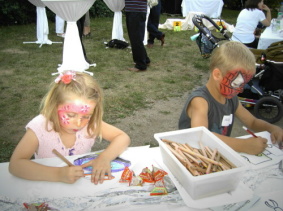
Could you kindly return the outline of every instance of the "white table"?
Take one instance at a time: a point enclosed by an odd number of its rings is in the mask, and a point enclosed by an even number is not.
[[[49,30],[47,17],[46,15],[46,11],[44,3],[40,0],[29,0],[29,2],[36,6],[37,18],[36,26],[37,30],[36,33],[37,37],[37,41],[31,41],[23,42],[24,44],[28,44],[33,43],[40,44],[39,48],[40,47],[44,44],[48,44],[50,45],[53,43],[63,43],[61,42],[52,42],[52,41],[48,39]]]
[[[216,196],[190,202],[191,207],[186,206],[181,194],[182,188],[179,188],[180,192],[176,190],[164,196],[150,196],[148,190],[150,187],[149,183],[142,186],[130,186],[124,183],[119,183],[122,172],[114,173],[115,179],[106,181],[102,184],[98,185],[91,184],[89,179],[82,178],[73,184],[35,181],[29,181],[12,176],[8,171],[8,162],[0,164],[0,206],[1,210],[19,210],[23,207],[22,202],[46,202],[52,207],[62,210],[97,210],[101,211],[106,210],[158,210],[169,211],[173,210],[182,211],[209,211],[206,206],[216,205],[228,203],[227,199],[237,202],[240,198],[244,198],[243,205],[243,210],[259,196],[262,197],[250,210],[256,211],[265,209],[265,200],[273,199],[282,209],[283,205],[283,173],[278,170],[278,164],[269,167],[263,168],[259,172],[255,170],[250,170],[245,177],[246,185],[228,194],[222,198]],[[142,147],[131,147],[124,152],[120,157],[131,161],[130,169],[139,174],[144,167],[150,167],[153,165],[166,170],[172,179],[172,174],[163,164],[159,148],[149,148],[147,145]],[[51,166],[66,166],[58,157],[45,159],[36,159],[35,162]],[[247,186],[251,186],[254,191],[255,197],[250,199],[249,192],[253,193]],[[80,155],[67,157],[71,162]],[[239,203],[229,205],[242,211],[242,209],[238,209]],[[203,207],[196,210],[196,206]],[[184,200],[191,201],[189,197]]]
[[[257,49],[266,49],[268,48],[270,44],[275,43],[273,42],[283,41],[283,37],[280,37],[278,33],[273,33],[271,29],[271,26],[270,26],[266,28],[261,35],[259,41]]]
[[[125,1],[123,0],[103,0],[110,10],[114,12],[113,24],[112,31],[112,39],[116,39],[120,40],[125,41],[123,33],[122,16],[122,10],[125,6]]]
[[[201,12],[211,18],[218,18],[221,16],[223,5],[224,5],[223,0],[183,0],[181,5],[182,7],[182,13],[183,17],[186,17],[189,12]]]
[[[80,19],[89,9],[93,4],[96,0],[42,0],[43,3],[51,10],[62,18],[67,21],[66,33],[65,34],[63,50],[63,60],[62,65],[58,68],[58,72],[63,72],[67,70],[71,70],[83,72],[91,66],[96,66],[96,64],[91,65],[85,60],[77,26],[76,21]],[[91,74],[93,73],[88,72]]]

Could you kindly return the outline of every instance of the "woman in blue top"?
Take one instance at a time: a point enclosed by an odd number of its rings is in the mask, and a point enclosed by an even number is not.
[[[246,45],[247,47],[256,48],[257,48],[259,37],[256,37],[255,34],[254,34],[258,24],[261,23],[265,26],[269,26],[271,22],[271,13],[269,7],[265,5],[263,0],[247,0],[246,4],[246,8],[241,11],[237,19],[237,21],[235,29],[233,33],[232,40],[235,41],[239,41]],[[266,11],[266,16],[263,11],[263,10]]]

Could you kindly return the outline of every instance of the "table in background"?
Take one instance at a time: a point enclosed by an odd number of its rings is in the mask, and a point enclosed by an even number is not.
[[[189,12],[201,12],[205,14],[209,17],[214,18],[218,18],[221,16],[223,5],[224,5],[223,0],[183,0],[182,3],[182,11],[183,17],[186,17]]]
[[[259,41],[257,49],[266,49],[268,48],[270,44],[275,43],[273,42],[283,41],[283,37],[280,37],[278,33],[273,33],[270,25],[269,27],[265,28],[265,29],[261,35]]]

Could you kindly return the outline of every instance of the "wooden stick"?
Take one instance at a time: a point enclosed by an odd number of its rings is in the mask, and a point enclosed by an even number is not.
[[[212,163],[209,163],[207,169],[206,170],[206,174],[207,174],[211,173]],[[215,150],[213,151],[211,159],[214,160],[217,152],[217,149],[213,149]]]
[[[220,158],[221,156],[219,152],[217,152],[216,159],[215,159],[218,163],[220,160]],[[215,172],[217,171],[217,167],[218,166],[214,165],[212,171]]]
[[[200,175],[198,171],[197,170],[192,168],[193,166],[193,164],[189,162],[186,164],[186,167],[193,176],[199,176]]]
[[[187,156],[188,159],[191,160],[199,165],[201,162],[202,161],[198,160],[188,153],[187,152],[183,152],[185,156]]]
[[[62,160],[69,166],[73,166],[74,165],[61,154],[55,149],[53,149],[52,152]]]
[[[191,146],[189,144],[185,143],[185,144],[187,147],[188,148],[192,151],[193,150]]]
[[[168,148],[176,157],[184,166],[186,166],[186,162],[187,164],[186,160],[183,159],[172,147],[168,144],[165,145],[168,147]]]
[[[162,139],[162,141],[168,143],[168,144],[175,143],[176,143],[176,142],[165,139]]]
[[[206,170],[198,166],[191,166],[190,168],[194,170],[196,170],[204,174],[206,173]]]
[[[187,152],[192,155],[196,156],[203,159],[203,160],[207,161],[216,165],[223,165],[221,163],[217,162],[214,160],[208,158],[198,153],[193,152],[186,149],[182,147],[180,147],[181,150]]]
[[[205,150],[204,146],[200,140],[199,143],[201,150],[203,154],[203,156],[208,157]]]

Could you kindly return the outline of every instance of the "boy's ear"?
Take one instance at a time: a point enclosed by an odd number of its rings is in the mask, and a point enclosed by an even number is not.
[[[220,69],[216,68],[212,71],[212,76],[215,81],[221,81],[223,78],[222,71],[221,73]]]

